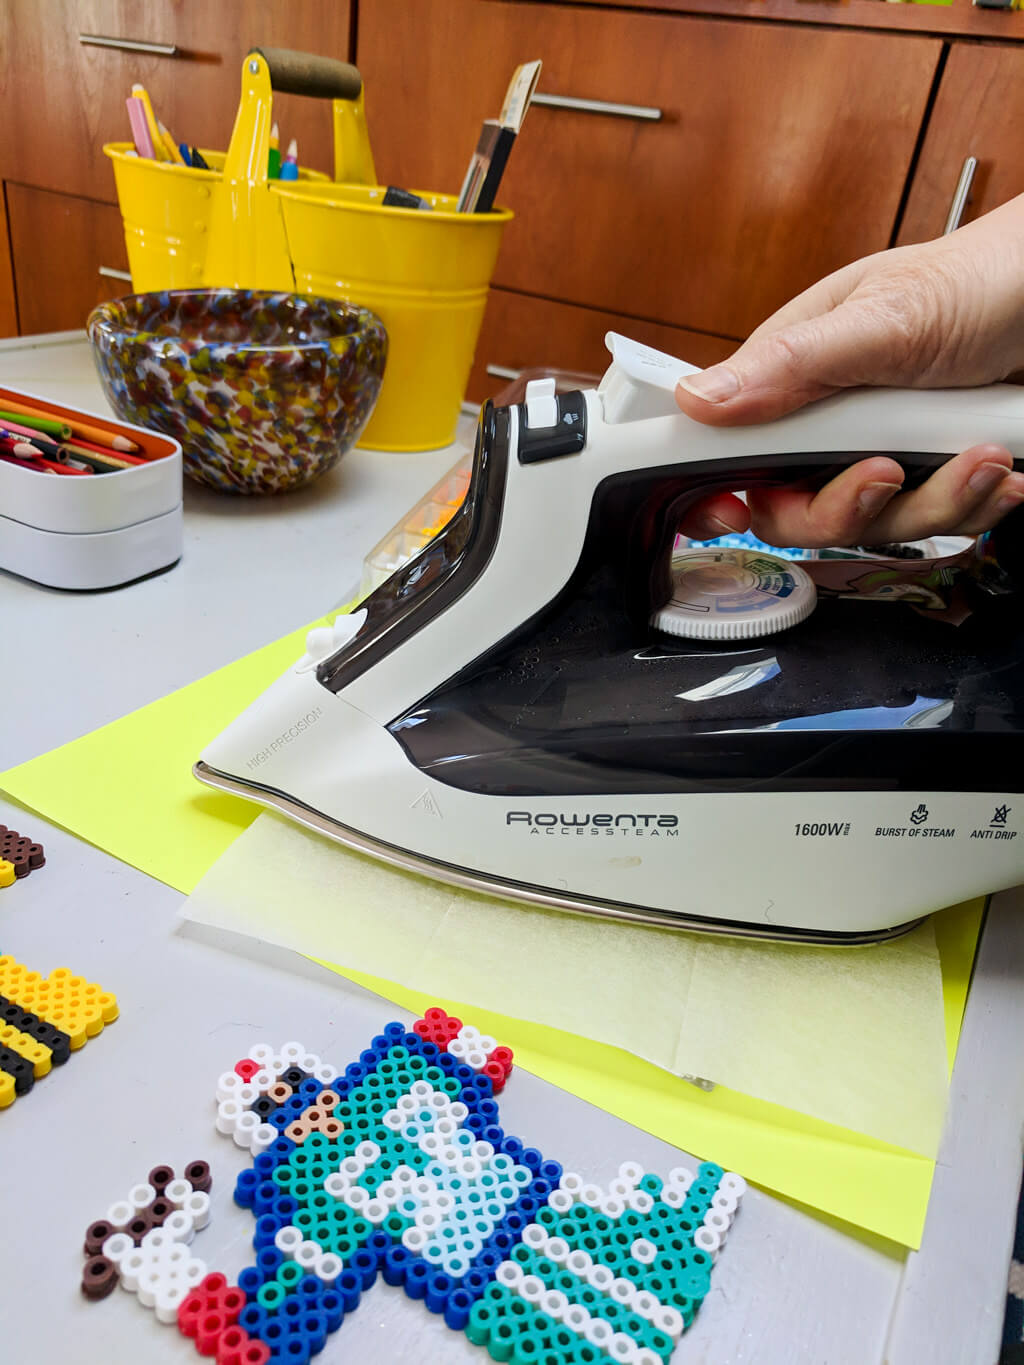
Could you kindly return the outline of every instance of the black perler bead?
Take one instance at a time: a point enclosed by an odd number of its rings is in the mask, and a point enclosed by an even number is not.
[[[252,1106],[253,1111],[262,1119],[266,1118],[277,1109],[276,1103],[267,1095],[262,1095]]]
[[[0,1045],[0,1069],[13,1077],[15,1082],[15,1093],[19,1096],[28,1092],[34,1084],[34,1069],[32,1063],[7,1047]]]
[[[53,1065],[63,1065],[70,1055],[70,1037],[55,1026],[42,1020],[35,1014],[24,1010],[14,1002],[0,995],[0,1019],[3,1023],[12,1025],[20,1031],[29,1035],[50,1049]]]
[[[302,1082],[310,1078],[310,1074],[296,1066],[287,1069],[281,1076],[281,1081],[291,1086],[294,1091]]]

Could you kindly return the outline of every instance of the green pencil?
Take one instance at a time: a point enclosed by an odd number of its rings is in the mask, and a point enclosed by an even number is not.
[[[0,409],[0,422],[9,422],[44,432],[59,441],[67,440],[72,436],[71,426],[56,419],[48,418]]]

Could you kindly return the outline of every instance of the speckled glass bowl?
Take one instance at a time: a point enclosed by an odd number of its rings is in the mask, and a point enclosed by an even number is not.
[[[103,389],[116,412],[130,422],[173,436],[182,444],[185,472],[193,479],[223,491],[248,494],[275,493],[299,487],[329,470],[358,439],[377,401],[385,366],[388,340],[382,322],[368,310],[346,302],[293,294],[222,289],[166,291],[134,295],[100,304],[90,315],[86,326]]]

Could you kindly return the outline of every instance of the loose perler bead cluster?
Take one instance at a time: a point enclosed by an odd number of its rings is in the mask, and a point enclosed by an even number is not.
[[[100,986],[73,975],[68,968],[57,968],[45,979],[5,954],[0,957],[0,1108],[4,1108],[31,1089],[36,1079],[46,1075],[54,1065],[62,1065],[69,1056],[119,1016],[116,998]]]
[[[105,1216],[91,1224],[86,1231],[83,1249],[87,1258],[82,1275],[82,1292],[90,1299],[105,1298],[119,1282],[126,1289],[137,1294],[143,1305],[153,1308],[160,1322],[177,1323],[179,1308],[189,1292],[206,1283],[207,1265],[186,1250],[196,1232],[209,1222],[211,1178],[208,1162],[196,1161],[187,1165],[184,1178],[177,1179],[171,1166],[156,1166],[144,1182],[130,1188],[126,1199],[112,1205]]]
[[[256,1047],[217,1083],[217,1128],[254,1157],[237,1178],[234,1200],[253,1212],[255,1263],[240,1272],[235,1287],[212,1275],[182,1297],[177,1316],[180,1329],[220,1365],[306,1365],[380,1275],[501,1361],[522,1365],[657,1365],[667,1361],[709,1289],[711,1271],[745,1190],[745,1181],[711,1163],[673,1170],[665,1181],[628,1161],[604,1190],[503,1131],[494,1092],[512,1070],[512,1052],[435,1007],[410,1029],[391,1022],[342,1074],[297,1043]]]
[[[11,885],[15,880],[28,876],[30,872],[45,865],[44,847],[0,823],[0,887]]]

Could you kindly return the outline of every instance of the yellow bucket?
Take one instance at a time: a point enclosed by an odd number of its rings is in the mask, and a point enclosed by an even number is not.
[[[282,203],[297,292],[352,301],[370,309],[383,321],[389,337],[388,361],[380,397],[360,444],[383,450],[416,450],[445,446],[454,439],[459,410],[467,383],[504,228],[513,215],[505,209],[483,214],[456,213],[454,197],[419,192],[432,207],[430,211],[381,206],[385,188],[327,183],[297,189],[276,183],[273,191]]]
[[[382,206],[385,188],[378,185],[366,131],[361,80],[355,68],[333,60],[278,50],[256,49],[243,59],[240,101],[228,153],[202,152],[211,170],[204,171],[138,157],[131,143],[112,143],[103,147],[113,164],[134,290],[143,292],[195,287],[277,290],[346,299],[373,310],[388,331],[389,353],[380,399],[359,444],[384,450],[420,450],[444,446],[453,440],[502,235],[512,213],[457,214],[452,196],[423,194],[432,211]],[[267,169],[274,89],[333,100],[334,180],[302,168],[297,181],[268,180]]]

